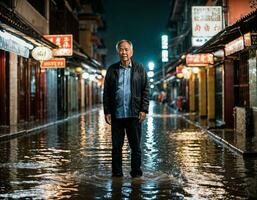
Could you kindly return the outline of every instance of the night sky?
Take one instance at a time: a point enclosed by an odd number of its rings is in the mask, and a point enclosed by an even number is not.
[[[153,61],[156,63],[160,59],[161,39],[161,35],[166,31],[165,27],[168,21],[169,9],[170,9],[169,4],[170,0],[102,0],[104,7],[104,17],[106,21],[106,30],[103,34],[104,41],[108,50],[106,61],[107,66],[119,60],[115,49],[115,45],[118,40],[124,39],[128,39],[132,41],[134,48],[134,52],[133,59],[145,65],[146,66],[149,61]]]

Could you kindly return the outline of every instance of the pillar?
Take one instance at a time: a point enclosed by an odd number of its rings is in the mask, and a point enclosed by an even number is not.
[[[210,120],[214,120],[215,118],[215,68],[213,67],[211,67],[207,69],[207,92],[207,98],[208,114],[208,119]]]
[[[190,78],[189,81],[189,111],[191,112],[195,112],[195,74],[192,73]]]
[[[206,103],[207,105],[206,96],[206,72],[204,68],[201,68],[199,72],[199,116],[201,117],[205,117],[207,114],[207,110]]]
[[[9,58],[10,64],[10,79],[9,83],[10,93],[10,102],[9,107],[10,125],[14,125],[17,124],[18,114],[18,102],[17,98],[18,90],[18,85],[17,80],[18,76],[17,71],[17,64],[18,60],[17,59],[17,55],[13,53],[10,53],[10,60]]]

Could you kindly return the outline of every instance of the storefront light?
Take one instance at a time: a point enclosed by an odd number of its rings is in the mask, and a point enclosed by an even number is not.
[[[89,80],[94,81],[95,79],[95,75],[94,74],[90,74],[89,76]]]
[[[184,67],[182,70],[182,73],[185,74],[188,72],[188,69]]]
[[[89,78],[89,74],[86,72],[85,71],[82,75],[83,80],[84,79],[88,79]]]
[[[192,70],[193,73],[195,74],[199,73],[199,68],[197,67],[193,67]]]
[[[76,67],[75,70],[75,72],[79,74],[83,72],[81,71],[83,71],[81,67]]]
[[[182,69],[182,71],[184,78],[189,79],[191,75],[191,70],[190,69],[185,67],[185,68]]]
[[[176,74],[177,78],[183,78],[184,77],[183,73],[178,73]]]

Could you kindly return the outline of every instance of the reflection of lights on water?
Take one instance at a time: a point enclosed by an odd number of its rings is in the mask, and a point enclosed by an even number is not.
[[[154,106],[155,104],[151,101],[149,105],[149,115],[153,115]]]
[[[177,157],[182,161],[180,162],[184,164],[185,165],[194,163],[194,166],[199,164],[201,157],[201,146],[200,144],[202,139],[202,133],[198,132],[180,132],[182,133],[178,133],[171,136],[171,138],[176,140],[177,142],[178,140],[177,147]]]
[[[109,125],[105,122],[104,113],[102,109],[99,113],[98,125],[98,129],[97,133],[100,133],[98,134],[99,140],[99,148],[102,149],[111,149],[112,145],[111,144],[111,137],[110,133],[111,129]]]
[[[81,128],[80,133],[80,146],[83,147],[86,145],[86,133],[85,129],[86,131],[85,126],[85,117],[83,114],[81,117],[80,125],[81,123],[80,130]]]
[[[44,191],[43,192],[44,199],[49,199],[53,197],[57,198],[55,199],[64,198],[70,198],[71,196],[72,195],[66,195],[72,193],[70,192],[78,191],[78,188],[75,188],[74,185],[76,185],[74,178],[71,174],[66,173],[64,174],[59,174],[61,175],[55,174],[45,174],[45,179],[50,180],[54,180],[52,181],[46,182],[46,183],[39,186],[40,189]]]
[[[154,157],[156,157],[156,154],[153,154],[154,151],[156,151],[154,137],[154,128],[153,117],[149,117],[147,123],[146,141],[145,145],[146,145],[147,152],[146,155],[147,159],[146,162],[146,166],[150,167],[151,169],[154,165]]]
[[[71,195],[65,195],[78,190],[75,186],[76,182],[74,177],[72,173],[67,172],[61,173],[60,170],[60,166],[65,166],[70,163],[71,159],[66,159],[71,152],[68,150],[52,148],[43,148],[37,150],[37,154],[30,157],[26,157],[26,162],[21,162],[17,163],[16,168],[29,170],[33,169],[38,171],[38,173],[32,174],[29,176],[32,178],[36,185],[35,189],[26,189],[22,190],[22,194],[16,194],[20,197],[17,198],[27,197],[40,198],[44,197],[44,199],[49,199],[53,197],[57,198],[69,198]],[[12,193],[12,197],[16,196]]]
[[[185,191],[189,194],[192,194],[192,199],[200,199],[204,196],[212,196],[217,194],[222,195],[226,193],[223,183],[224,175],[218,175],[211,171],[213,167],[217,168],[218,167],[223,168],[219,166],[212,166],[212,164],[207,162],[204,160],[206,156],[204,153],[206,149],[206,142],[207,135],[202,135],[205,133],[199,132],[184,132],[186,131],[170,135],[170,139],[176,141],[176,160],[178,160],[181,165],[185,177],[187,177],[189,185],[185,187]],[[203,167],[205,168],[209,168],[211,169],[204,172],[204,175],[201,171]],[[209,185],[216,188],[214,190],[210,189]],[[208,187],[201,187],[201,185],[205,185]],[[214,160],[211,157],[210,160]],[[208,157],[212,155],[207,155]],[[202,164],[205,163],[205,165]]]
[[[107,124],[106,123],[104,117],[104,112],[102,109],[99,113],[98,125],[101,133],[101,130],[104,130],[105,129]],[[100,134],[100,136],[104,136],[106,134]]]

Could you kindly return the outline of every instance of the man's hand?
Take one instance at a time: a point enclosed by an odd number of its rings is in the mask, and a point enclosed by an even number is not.
[[[105,118],[106,124],[107,122],[110,126],[111,124],[111,114],[107,114],[106,113]]]
[[[140,112],[139,115],[139,121],[140,123],[143,122],[146,116],[146,113],[144,112]]]

